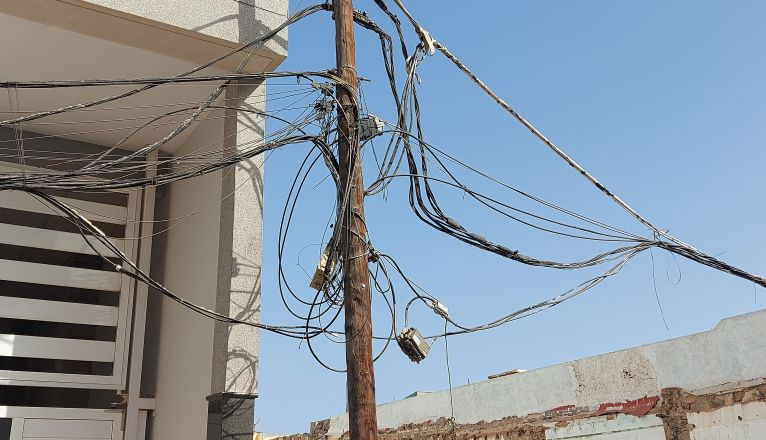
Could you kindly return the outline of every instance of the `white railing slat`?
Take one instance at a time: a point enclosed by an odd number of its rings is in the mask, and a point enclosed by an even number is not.
[[[121,412],[101,409],[79,408],[41,407],[7,406],[0,406],[0,418],[45,418],[68,419],[107,420],[112,420],[119,421],[121,418]]]
[[[110,306],[30,299],[4,296],[0,296],[0,317],[5,318],[44,321],[63,323],[81,324],[107,326],[117,326],[118,308]]]
[[[113,362],[115,351],[115,342],[42,337],[19,335],[0,334],[0,356],[71,360],[103,362]]]
[[[37,248],[44,249],[93,255],[98,255],[86,242],[80,234],[44,229],[0,223],[0,243],[4,244]],[[103,255],[112,257],[117,255],[93,237],[88,236],[90,243]],[[119,248],[122,248],[121,242],[116,240],[111,241]]]
[[[115,329],[114,341],[104,341],[5,334],[0,330],[0,356],[27,357],[45,363],[44,359],[69,360],[112,363],[111,375],[24,371],[0,369],[0,385],[106,389],[126,389],[126,347],[130,344],[131,318],[135,285],[131,279],[116,271],[98,266],[92,269],[78,268],[77,255],[104,255],[113,258],[114,254],[92,240],[87,242],[75,229],[64,232],[51,229],[44,219],[61,214],[45,202],[24,191],[0,191],[0,216],[0,247],[18,246],[27,248],[46,249],[72,255],[74,259],[66,258],[50,261],[46,264],[14,260],[28,258],[13,256],[0,257],[0,280],[30,284],[15,286],[25,291],[0,293],[0,318],[47,322],[51,323],[97,325]],[[115,237],[112,243],[130,258],[138,259],[139,218],[143,216],[143,191],[117,190],[113,197],[96,202],[79,199],[88,197],[72,192],[61,192],[57,199],[71,206],[87,219],[98,222],[124,226],[125,237]],[[37,431],[24,430],[22,438],[33,437],[38,440],[66,437],[95,439],[112,438],[113,433],[121,434],[121,415],[66,412],[59,414],[55,408],[25,408],[23,413],[17,408],[0,406],[0,417],[9,412],[25,421],[34,415],[35,419],[70,419],[72,423],[61,424],[57,421],[41,421]],[[36,290],[49,289],[47,285],[107,292],[111,295],[118,295],[119,306],[70,302],[64,296],[50,300],[34,299]],[[99,429],[87,434],[80,424],[91,420],[113,421],[110,430],[106,423],[97,423]],[[20,165],[0,161],[0,173],[20,174]],[[53,174],[57,172],[24,166],[25,172]],[[20,295],[29,299],[3,295]],[[153,203],[153,192],[151,197],[147,203]]]
[[[56,198],[62,202],[69,205],[79,212],[81,215],[90,220],[108,223],[125,224],[128,216],[127,207],[73,199],[61,197]],[[19,210],[52,215],[60,215],[56,209],[26,193],[21,191],[9,191],[5,190],[0,192],[0,207]]]
[[[77,268],[0,259],[0,280],[59,286],[116,292],[120,290],[121,276],[118,272]]]
[[[112,438],[112,421],[104,420],[95,420],[37,419],[32,418],[25,419],[23,435],[23,438],[29,438],[40,439],[44,438],[71,439],[96,439],[103,440]]]

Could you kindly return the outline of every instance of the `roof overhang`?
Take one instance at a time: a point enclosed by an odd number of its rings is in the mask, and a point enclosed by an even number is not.
[[[11,81],[112,79],[175,76],[239,47],[237,43],[162,23],[78,0],[0,0],[0,56],[4,61],[0,65],[0,80]],[[30,132],[76,140],[103,146],[115,145],[134,129],[159,115],[181,109],[194,109],[198,103],[207,97],[219,82],[208,82],[183,85],[164,85],[118,101],[83,111],[68,112],[23,124],[24,135]],[[116,94],[134,88],[129,86],[104,86],[61,89],[34,89],[0,90],[0,120],[8,120],[24,114],[55,109]],[[134,150],[163,137],[191,114],[187,111],[158,121],[120,148]],[[243,72],[270,71],[285,58],[265,48],[257,51]],[[190,127],[162,148],[167,153],[175,153],[203,121],[210,120],[215,111],[205,113]],[[197,75],[212,75],[232,72],[242,58],[233,58],[201,71]],[[212,121],[224,124],[219,114]]]
[[[10,15],[43,24],[68,30],[100,39],[161,54],[196,64],[200,64],[220,56],[241,46],[239,43],[164,23],[80,0],[0,0],[0,14]],[[286,57],[281,54],[277,54],[266,47],[261,47],[257,51],[241,72],[261,72],[274,70]],[[217,68],[232,73],[245,55],[239,54],[217,63]]]

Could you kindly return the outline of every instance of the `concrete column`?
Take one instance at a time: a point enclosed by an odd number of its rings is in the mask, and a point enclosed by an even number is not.
[[[219,236],[218,275],[215,307],[217,312],[249,322],[259,322],[261,275],[263,192],[263,157],[258,156],[225,170],[222,174],[221,192],[222,196]],[[211,407],[215,404],[228,410],[223,412],[222,430],[228,426],[237,427],[237,432],[223,432],[223,438],[251,438],[253,422],[253,400],[257,395],[259,332],[254,327],[216,322],[214,328],[211,390],[214,396],[222,393],[226,397],[209,399]],[[223,130],[223,147],[226,154],[250,149],[262,143],[264,124],[262,116],[244,111],[226,109]],[[224,100],[225,106],[262,111],[264,86],[259,84],[237,84],[228,87]],[[250,426],[247,435],[239,430],[244,426]],[[250,409],[240,411],[237,406]]]
[[[216,311],[250,322],[260,322],[263,200],[263,155],[241,163],[222,173],[221,224],[219,238],[219,263]],[[217,322],[214,328],[213,357],[209,410],[208,439],[251,439],[254,425],[254,401],[258,391],[259,335],[257,328],[240,325],[232,326]],[[237,3],[237,39],[241,42],[250,41],[287,20],[288,0],[245,0]],[[226,109],[225,113],[223,146],[227,152],[240,151],[256,146],[264,140],[265,118],[251,112]],[[264,112],[265,108],[265,85],[239,82],[228,86],[224,99],[224,105],[241,109]],[[287,29],[273,39],[265,44],[265,48],[280,58],[287,55]]]
[[[172,227],[155,239],[152,273],[169,288],[186,299],[224,314],[252,322],[259,322],[261,269],[263,160],[259,157],[214,173],[168,185],[160,191],[158,217],[174,219]],[[244,326],[232,326],[207,319],[155,295],[150,295],[143,393],[156,397],[157,409],[149,422],[150,438],[219,439],[252,439],[254,402],[258,388],[259,335],[255,328]],[[286,20],[288,0],[248,0],[205,4],[190,8],[184,0],[87,0],[92,3],[226,40],[238,42],[249,41]],[[216,110],[209,113],[173,155],[225,149],[229,152],[258,145],[264,135],[263,117],[235,110]],[[223,99],[225,105],[263,110],[265,87],[260,84],[237,84],[229,87]],[[259,63],[247,64],[249,70],[274,69],[286,56],[288,35],[284,32],[256,53]],[[219,68],[226,70],[234,67],[223,62]]]

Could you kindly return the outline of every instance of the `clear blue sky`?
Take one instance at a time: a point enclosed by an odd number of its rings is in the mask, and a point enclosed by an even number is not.
[[[654,223],[704,251],[756,273],[766,274],[763,201],[766,127],[765,3],[761,1],[503,1],[462,2],[406,1],[419,21],[512,105],[600,179]],[[654,291],[650,254],[639,255],[619,274],[569,303],[491,331],[449,338],[453,384],[483,381],[488,375],[516,368],[531,369],[711,329],[723,318],[765,307],[766,294],[740,279],[654,251],[657,290],[669,329],[663,324]],[[538,142],[438,54],[422,62],[420,94],[426,140],[504,181],[564,206],[640,234],[644,230]],[[408,208],[405,184],[393,185],[387,199],[368,199],[368,225],[376,247],[394,256],[413,279],[448,304],[452,316],[463,322],[477,324],[559,292],[595,275],[596,271],[565,272],[523,266],[462,244],[419,223]],[[307,431],[310,422],[345,411],[345,376],[325,370],[311,358],[305,345],[264,333],[261,340],[260,397],[255,403],[259,431],[289,433]],[[589,256],[604,247],[565,238],[553,238],[510,223],[475,206],[459,194],[445,190],[438,193],[454,216],[486,237],[540,258],[567,260]],[[266,165],[264,265],[262,321],[272,323],[295,323],[284,310],[276,290],[276,236],[283,201],[305,148],[275,152]],[[376,365],[378,403],[400,399],[414,391],[447,389],[443,340],[439,340],[424,363],[412,364],[394,345]],[[288,246],[287,269],[296,285],[307,286],[309,280],[295,263],[298,252],[307,245],[318,243],[333,202],[328,182],[310,189],[325,176],[316,172],[304,196]],[[282,67],[287,70],[323,69],[334,66],[333,23],[325,12],[289,28],[290,55]],[[357,31],[359,74],[373,81],[365,85],[365,96],[371,111],[392,121],[393,115],[376,40],[365,31]],[[411,319],[427,334],[444,325],[432,312],[418,308]],[[343,367],[343,348],[324,341],[318,351],[332,365]],[[302,264],[310,271],[317,261],[317,246],[302,251]],[[381,24],[386,24],[371,0],[354,2]],[[375,333],[385,332],[386,318],[376,300]],[[479,188],[515,203],[520,201],[484,182]]]

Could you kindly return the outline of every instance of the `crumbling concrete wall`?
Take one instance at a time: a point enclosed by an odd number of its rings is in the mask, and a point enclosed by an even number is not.
[[[650,440],[657,439],[692,440],[729,438],[766,440],[766,310],[722,320],[713,330],[676,339],[494,379],[453,389],[455,422],[444,417],[450,414],[449,391],[441,391],[378,406],[378,422],[383,440],[457,439],[528,440],[547,439]],[[331,417],[326,430],[313,430],[309,439],[347,437],[347,414]]]
[[[493,421],[467,424],[457,424],[444,417],[415,424],[406,424],[394,429],[381,429],[380,440],[562,440],[566,439],[617,440],[717,440],[725,439],[752,440],[766,439],[766,379],[759,379],[746,385],[702,394],[694,394],[678,388],[668,388],[661,390],[660,396],[649,396],[630,401],[604,404],[594,408],[569,405],[520,417],[512,416]],[[339,436],[328,434],[329,420],[314,423],[309,433],[283,437],[275,440],[311,440],[348,439],[347,431]]]
[[[728,389],[739,389],[744,382],[766,377],[766,310],[722,320],[713,330],[684,337],[481,382],[453,389],[455,422],[459,425],[472,425],[484,421],[495,421],[561,410],[588,413],[591,417],[606,414],[605,410],[645,399],[660,399],[664,389],[678,388],[684,393],[701,395]],[[378,406],[378,422],[381,429],[395,429],[407,425],[428,423],[451,413],[449,391],[440,391]],[[347,431],[347,414],[331,417],[328,435],[340,436]],[[683,439],[683,429],[679,428],[677,438]]]

